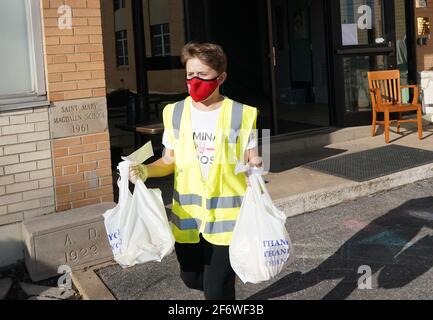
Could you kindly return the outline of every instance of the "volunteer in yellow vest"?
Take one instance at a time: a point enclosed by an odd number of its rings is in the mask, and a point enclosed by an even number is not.
[[[164,156],[151,164],[131,167],[131,182],[138,177],[144,180],[148,177],[162,177],[174,173],[174,185],[171,222],[173,234],[176,240],[175,249],[180,266],[182,279],[189,288],[203,290],[206,299],[235,299],[235,274],[230,265],[228,250],[243,197],[247,187],[245,173],[235,174],[236,160],[254,166],[262,165],[257,150],[257,141],[255,133],[257,109],[232,100],[221,95],[219,89],[226,79],[227,57],[220,46],[208,43],[188,43],[182,50],[182,61],[186,67],[186,81],[190,96],[183,101],[167,105],[163,111],[164,132],[163,141],[165,148]]]

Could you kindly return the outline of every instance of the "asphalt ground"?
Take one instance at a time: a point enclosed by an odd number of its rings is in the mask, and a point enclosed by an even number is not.
[[[332,299],[336,300],[351,299],[387,300],[392,299],[433,299],[433,179],[429,179],[377,194],[287,219],[286,224],[294,246],[294,259],[275,279],[259,284],[244,284],[238,280],[236,285],[237,299],[292,299],[309,300]],[[174,253],[163,259],[162,263],[152,262],[125,269],[115,265],[100,269],[97,274],[117,299],[125,300],[134,299],[178,300],[205,299],[200,291],[188,289],[179,277],[179,267]],[[365,270],[372,270],[370,279]]]

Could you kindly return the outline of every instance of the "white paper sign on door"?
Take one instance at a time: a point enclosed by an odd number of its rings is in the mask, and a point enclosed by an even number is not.
[[[357,24],[342,24],[342,42],[343,46],[354,45],[358,45],[358,29]]]

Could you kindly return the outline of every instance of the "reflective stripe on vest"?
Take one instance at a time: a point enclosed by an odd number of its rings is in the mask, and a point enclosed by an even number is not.
[[[206,199],[206,206],[208,210],[212,209],[221,208],[231,208],[240,207],[242,202],[242,197],[240,196],[229,196],[227,197],[215,197],[208,199]]]
[[[243,196],[227,196],[225,197],[214,197],[206,200],[206,209],[208,210],[222,208],[233,208],[240,207],[242,202]],[[195,205],[202,206],[202,196],[195,194],[179,194],[177,190],[174,190],[173,194],[173,198],[182,206],[189,205]]]
[[[202,198],[200,195],[194,194],[185,194],[179,195],[179,194],[175,189],[173,193],[173,198],[181,205],[196,205],[201,206],[202,202]]]
[[[201,220],[199,219],[190,218],[186,219],[180,219],[177,215],[173,214],[171,217],[171,221],[178,229],[183,230],[187,230],[198,229],[201,224]]]
[[[181,120],[184,107],[184,104],[185,100],[181,101],[180,101],[175,104],[173,112],[172,119],[173,132],[176,139],[180,138],[179,137],[179,135]]]
[[[231,220],[229,221],[224,221],[210,222],[206,223],[205,230],[204,232],[208,234],[212,234],[228,232],[232,232],[234,229],[236,222],[236,220]]]
[[[229,139],[229,143],[236,143],[239,131],[241,127],[242,121],[243,108],[243,104],[239,103],[240,102],[233,101],[232,107],[231,120],[230,132]],[[184,107],[185,100],[176,103],[173,110],[172,119],[172,125],[175,138],[178,139],[179,135],[181,120]]]
[[[205,228],[204,232],[208,234],[214,234],[228,232],[232,232],[234,229],[237,220],[230,220],[228,221],[207,222]],[[174,225],[180,230],[184,231],[189,230],[198,230],[201,224],[201,220],[192,218],[185,219],[181,219],[175,215],[172,215],[171,220]]]
[[[233,101],[231,119],[231,129],[229,137],[229,143],[236,143],[237,141],[239,131],[241,127],[243,106],[240,102]]]

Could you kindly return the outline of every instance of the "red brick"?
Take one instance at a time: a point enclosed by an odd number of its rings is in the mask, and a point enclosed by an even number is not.
[[[54,175],[55,177],[59,177],[63,175],[63,172],[62,167],[57,167],[59,168],[54,168]]]
[[[52,74],[48,74],[48,81],[49,83],[53,83],[62,82],[63,78],[62,80],[62,74],[60,73],[54,73]]]
[[[67,57],[64,55],[57,55],[53,56],[53,61],[52,59],[53,64],[59,64],[66,63],[67,61]]]
[[[77,71],[91,71],[104,70],[105,66],[103,61],[96,61],[92,62],[89,62],[77,63]]]
[[[57,195],[57,201],[60,205],[61,204],[78,200],[84,199],[84,192],[82,191],[78,192],[59,195]]]
[[[112,185],[113,181],[112,176],[108,176],[106,177],[100,178],[100,186]]]
[[[98,178],[99,177],[112,176],[112,172],[111,168],[103,168],[105,169],[100,169],[96,170],[96,174]]]
[[[94,171],[88,172],[85,173],[86,177],[86,179],[92,179],[96,177],[101,177],[112,176],[112,173],[111,168],[105,168],[103,169],[98,169]]]
[[[65,100],[64,95],[64,93],[62,92],[50,93],[49,91],[48,95],[48,99],[53,102],[58,101],[63,101]]]
[[[74,34],[77,35],[101,35],[102,33],[102,28],[99,26],[81,26],[79,27],[75,27],[74,30]]]
[[[87,8],[100,8],[100,1],[102,0],[87,0]]]
[[[112,186],[110,185],[108,186],[106,186],[95,189],[91,189],[86,191],[86,196],[87,198],[91,198],[99,196],[107,195],[112,193]]]
[[[96,161],[94,162],[79,164],[78,167],[78,172],[91,171],[97,169],[97,163]]]
[[[68,148],[57,148],[53,150],[53,154],[54,158],[62,157],[67,156],[68,156]]]
[[[54,159],[55,167],[61,167],[70,165],[74,164],[78,164],[83,162],[83,156],[81,155],[77,155],[73,156],[70,156],[58,158]]]
[[[89,98],[93,96],[92,94],[92,90],[88,89],[84,90],[69,91],[65,92],[64,95],[65,100],[70,100],[84,98]]]
[[[85,154],[85,153],[97,151],[97,144],[84,144],[77,146],[69,147],[69,153],[70,155],[79,154]]]
[[[87,206],[89,205],[101,203],[101,200],[98,198],[94,198],[92,199],[88,199],[76,201],[72,202],[72,208],[77,208]]]
[[[101,150],[106,150],[110,149],[110,142],[106,141],[107,142],[102,142],[97,144],[97,147],[98,151]]]
[[[110,151],[108,150],[103,150],[101,151],[94,152],[92,153],[84,154],[84,162],[89,162],[97,160],[105,159],[110,158]]]
[[[90,79],[92,78],[92,74],[89,72],[74,72],[70,73],[63,73],[63,80],[66,81],[70,81],[83,80]]]
[[[75,175],[63,176],[55,177],[55,184],[56,186],[60,186],[73,183],[80,182],[84,180],[84,176],[83,173],[80,173]]]
[[[71,166],[65,166],[63,169],[63,174],[65,175],[76,174],[77,172],[77,166],[75,165]]]
[[[104,160],[99,160],[98,163],[98,169],[109,168],[111,168],[112,162],[111,164],[111,159],[102,159]]]
[[[108,132],[103,132],[105,133],[100,133],[96,134],[88,135],[82,137],[83,141],[83,145],[84,144],[109,141],[109,137]]]
[[[55,139],[53,142],[53,148],[55,149],[61,147],[67,147],[81,144],[81,137],[77,136],[79,137],[71,137],[67,138]]]
[[[105,97],[107,92],[105,88],[96,88],[98,89],[93,89],[92,92],[92,96],[95,97]]]
[[[114,195],[112,194],[110,195],[106,195],[101,197],[101,202],[113,202],[114,200]]]
[[[99,17],[90,17],[86,20],[88,20],[88,25],[93,26],[101,26],[102,24],[101,18]]]
[[[76,17],[97,17],[101,15],[101,10],[99,9],[75,9],[73,12],[73,16]]]
[[[70,186],[71,190],[71,192],[82,191],[89,189],[91,186],[89,181],[83,181],[83,182],[71,184]]]
[[[56,194],[65,194],[70,192],[70,186],[68,185],[64,185],[66,186],[62,186],[56,187]]]

